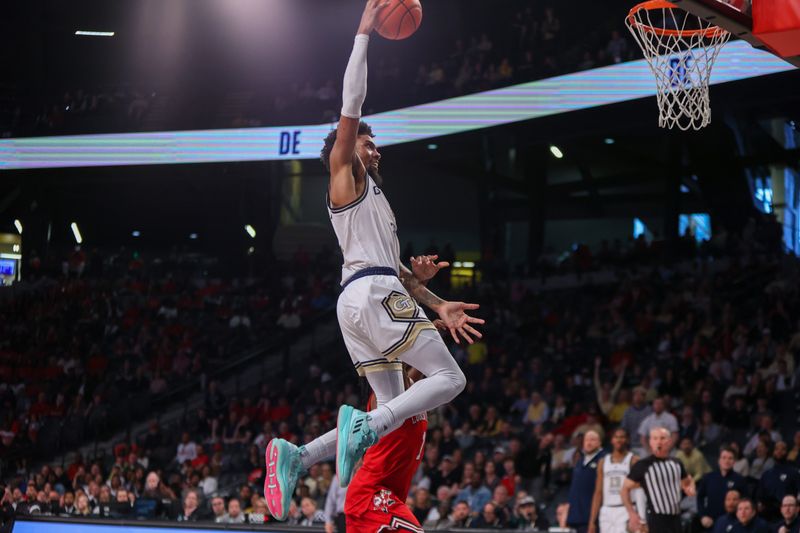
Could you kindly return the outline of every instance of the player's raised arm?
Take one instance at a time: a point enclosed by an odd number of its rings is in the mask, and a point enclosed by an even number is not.
[[[329,194],[331,202],[334,207],[346,205],[356,200],[357,196],[354,172],[362,178],[366,172],[362,162],[355,157],[355,149],[362,106],[366,98],[367,86],[367,52],[369,37],[375,26],[378,12],[387,4],[387,0],[368,0],[365,7],[345,73],[343,85],[343,105],[335,142],[330,155],[330,187]],[[358,168],[353,168],[353,164],[358,164]]]

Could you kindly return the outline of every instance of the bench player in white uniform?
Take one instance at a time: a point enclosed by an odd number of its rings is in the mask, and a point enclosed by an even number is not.
[[[347,349],[358,373],[367,378],[377,400],[377,408],[367,414],[347,405],[340,407],[336,429],[299,448],[281,439],[273,439],[267,447],[265,496],[271,515],[280,520],[285,519],[297,479],[312,464],[336,456],[337,473],[343,487],[348,485],[355,465],[369,446],[413,416],[433,409],[454,399],[465,387],[466,379],[438,333],[419,305],[423,304],[435,312],[456,342],[482,336],[471,324],[482,324],[483,320],[468,316],[465,311],[477,309],[478,305],[443,301],[425,288],[424,283],[446,264],[436,264],[435,257],[412,260],[413,272],[402,265],[395,217],[382,190],[379,169],[380,156],[371,127],[360,120],[367,84],[367,45],[379,11],[388,3],[384,0],[367,0],[344,79],[342,115],[337,129],[327,137],[321,159],[330,172],[328,212],[344,257],[342,291],[337,304],[337,315]],[[427,376],[405,390],[402,368],[403,361]]]
[[[627,511],[621,499],[621,489],[632,465],[640,458],[629,451],[629,438],[626,430],[619,428],[614,431],[611,440],[613,451],[601,459],[598,464],[597,478],[591,512],[588,533],[597,533],[596,526],[599,517],[599,533],[625,533],[629,530],[627,526],[628,518]]]

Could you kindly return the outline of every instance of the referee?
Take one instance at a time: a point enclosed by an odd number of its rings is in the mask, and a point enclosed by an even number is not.
[[[673,443],[670,431],[662,427],[651,428],[649,436],[649,443],[652,455],[639,461],[633,466],[624,483],[621,492],[622,501],[628,512],[630,530],[634,532],[642,531],[642,524],[631,499],[631,490],[643,486],[647,496],[647,533],[678,533],[682,531],[680,513],[681,489],[690,497],[696,494],[694,480],[687,473],[681,462],[669,456]]]

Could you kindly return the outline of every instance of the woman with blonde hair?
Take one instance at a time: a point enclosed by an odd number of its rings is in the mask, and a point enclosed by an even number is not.
[[[78,497],[76,502],[75,515],[79,517],[87,517],[93,515],[93,510],[90,505],[88,496],[84,493],[81,493]]]

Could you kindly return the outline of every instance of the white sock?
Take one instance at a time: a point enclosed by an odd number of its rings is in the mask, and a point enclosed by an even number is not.
[[[369,412],[370,417],[369,426],[377,433],[379,437],[387,434],[402,425],[403,419],[398,420],[395,416],[391,409],[385,404]]]
[[[311,441],[305,445],[305,451],[301,453],[301,459],[303,466],[307,469],[311,466],[317,463],[333,459],[336,455],[337,431],[334,429]]]
[[[424,374],[426,378],[414,383],[409,389],[370,412],[370,427],[381,436],[389,433],[410,417],[426,412],[451,401],[463,390],[466,384],[466,378],[437,332],[430,330],[425,330],[420,334],[412,347],[403,354],[402,360]]]

